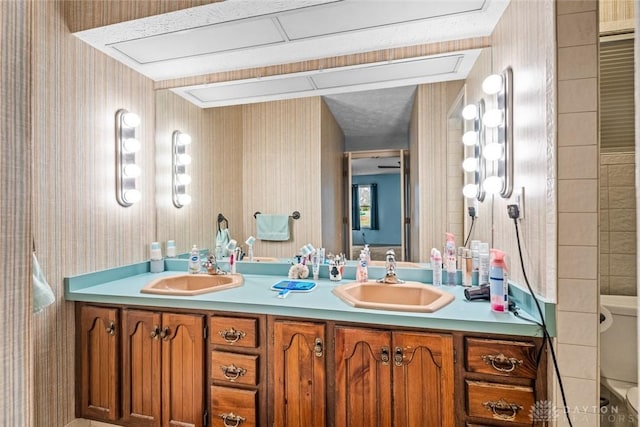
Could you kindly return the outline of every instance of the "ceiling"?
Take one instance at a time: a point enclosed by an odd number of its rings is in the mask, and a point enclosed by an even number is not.
[[[196,7],[77,32],[77,37],[155,81],[170,80],[222,72],[268,66],[417,45],[489,36],[510,0],[227,0]],[[346,135],[362,132],[397,132],[381,125],[405,126],[407,107],[412,102],[415,84],[465,79],[480,52],[474,49],[408,59],[388,60],[360,65],[193,86],[178,87],[171,90],[203,108],[308,96],[324,96]]]

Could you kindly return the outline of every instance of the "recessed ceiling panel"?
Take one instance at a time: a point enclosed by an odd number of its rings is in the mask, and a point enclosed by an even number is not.
[[[110,46],[139,63],[142,64],[221,52],[266,45],[283,42],[283,37],[271,18],[264,18],[204,26],[193,29],[121,42]]]
[[[486,0],[448,0],[426,1],[407,0],[393,1],[367,0],[354,0],[335,3],[311,10],[302,10],[294,12],[283,13],[278,19],[290,40],[295,40],[351,31],[422,20],[464,13],[481,11],[485,5]]]
[[[296,77],[285,78],[266,80],[268,79],[246,82],[242,82],[234,84],[216,85],[189,90],[187,93],[197,99],[202,103],[214,103],[229,100],[240,100],[250,98],[257,98],[271,95],[310,91],[314,89],[307,77],[301,76]]]
[[[463,55],[451,55],[439,57],[392,63],[386,63],[370,66],[353,68],[344,70],[322,72],[311,77],[318,89],[323,89],[383,82],[392,80],[397,81],[408,79],[414,79],[442,74],[454,73],[463,57]]]

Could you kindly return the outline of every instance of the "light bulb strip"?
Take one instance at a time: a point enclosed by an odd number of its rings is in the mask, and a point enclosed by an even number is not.
[[[116,112],[115,119],[115,132],[116,168],[115,172],[116,180],[116,199],[121,206],[129,207],[139,200],[140,191],[137,188],[137,175],[128,176],[124,173],[127,166],[136,166],[136,156],[135,151],[130,151],[125,148],[126,142],[129,138],[136,139],[136,134],[135,127],[131,127],[125,124],[125,115],[131,114],[125,109],[121,109]],[[136,168],[128,167],[129,170]],[[131,196],[135,193],[135,197]]]
[[[503,85],[502,90],[498,94],[498,104],[504,110],[504,125],[499,128],[499,142],[504,143],[503,157],[498,162],[498,173],[503,179],[503,186],[500,194],[502,198],[509,198],[513,190],[513,165],[514,161],[513,156],[513,73],[511,67],[507,67],[502,73],[503,79]]]
[[[190,203],[191,199],[187,193],[186,188],[186,184],[181,183],[179,176],[186,174],[186,165],[179,162],[179,157],[186,154],[186,146],[189,143],[183,143],[187,139],[191,140],[187,135],[177,130],[172,133],[172,199],[173,203],[176,208],[181,208],[187,204]]]

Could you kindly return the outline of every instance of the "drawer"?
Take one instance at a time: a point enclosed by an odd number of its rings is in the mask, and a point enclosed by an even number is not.
[[[470,372],[522,378],[534,379],[537,377],[536,360],[536,346],[531,342],[527,342],[470,338],[466,338],[466,370]]]
[[[226,427],[231,426],[254,427],[257,425],[257,391],[236,389],[228,387],[211,386],[211,425],[214,427]]]
[[[258,347],[257,323],[257,319],[228,317],[212,316],[210,322],[210,342],[213,344],[224,345],[228,345],[237,347],[254,348]]]
[[[467,411],[469,416],[513,423],[531,424],[533,420],[529,417],[535,401],[534,390],[530,387],[498,384],[466,380],[466,389]]]
[[[250,385],[255,386],[257,383],[258,355],[249,355],[226,352],[218,351],[211,351],[211,378],[216,381],[238,384]]]

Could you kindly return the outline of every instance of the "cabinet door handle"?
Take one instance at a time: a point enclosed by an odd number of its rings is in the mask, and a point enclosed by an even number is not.
[[[403,349],[400,347],[396,347],[395,349],[394,360],[394,364],[399,367],[403,365],[403,360],[404,358],[403,353]]]
[[[154,326],[150,334],[150,337],[157,340],[160,333],[160,329],[159,325],[154,325]]]
[[[227,427],[236,427],[242,424],[245,420],[245,418],[238,415],[236,415],[232,412],[228,414],[224,413],[220,415],[220,418],[222,418],[224,426]]]
[[[222,371],[225,378],[232,382],[234,382],[240,377],[245,375],[247,371],[246,369],[240,367],[236,367],[236,366],[232,364],[228,366],[221,365],[220,367]]]
[[[231,344],[238,342],[238,341],[246,336],[246,333],[242,331],[237,331],[232,327],[228,330],[222,330],[217,333],[228,343]]]
[[[511,421],[515,420],[516,417],[519,411],[523,409],[522,405],[512,402],[508,402],[503,399],[495,401],[487,401],[482,404],[487,410],[492,412],[493,417],[498,419]]]
[[[106,332],[110,335],[115,335],[116,333],[115,323],[112,321],[110,321],[109,325],[105,328]]]
[[[382,347],[381,352],[381,361],[383,365],[388,365],[390,360],[390,350],[389,348],[385,346],[386,347]]]
[[[161,331],[159,335],[160,338],[164,340],[168,340],[170,335],[170,328],[167,326],[161,330]]]
[[[487,364],[491,365],[495,370],[504,373],[509,373],[513,371],[518,367],[523,364],[523,361],[512,357],[510,358],[505,356],[505,355],[501,353],[496,355],[482,355],[481,357],[483,361]]]
[[[323,342],[321,338],[316,338],[315,341],[314,349],[314,353],[316,357],[322,357],[323,355]]]

